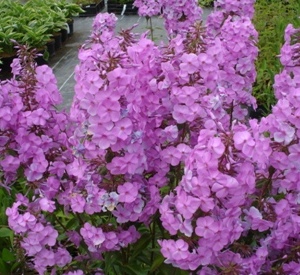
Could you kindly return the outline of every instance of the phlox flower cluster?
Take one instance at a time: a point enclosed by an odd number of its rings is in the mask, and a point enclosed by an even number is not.
[[[162,1],[156,0],[135,0],[134,3],[134,7],[135,5],[138,9],[138,14],[141,16],[146,16],[151,17],[160,14],[162,9]]]
[[[230,128],[216,124],[200,131],[197,144],[186,159],[183,178],[173,192],[164,197],[160,210],[163,226],[173,235],[183,234],[181,238],[160,241],[163,255],[168,259],[165,261],[186,270],[197,270],[197,274],[219,274],[216,270],[221,269],[231,274],[262,274],[271,273],[275,270],[281,270],[286,274],[297,274],[299,270],[298,257],[293,252],[298,243],[299,221],[298,210],[299,188],[297,182],[299,171],[297,152],[299,141],[297,126],[298,116],[298,107],[299,43],[296,38],[299,31],[288,25],[285,36],[286,42],[282,49],[280,57],[285,68],[276,78],[274,86],[278,101],[270,115],[260,121],[251,120],[246,123],[235,121]]]
[[[169,44],[159,47],[144,34],[136,35],[129,29],[115,35],[116,16],[104,13],[96,15],[90,39],[79,49],[79,63],[75,69],[75,95],[69,115],[54,108],[61,100],[52,71],[47,65],[38,67],[33,63],[33,54],[20,48],[20,57],[13,62],[13,79],[1,82],[0,109],[1,184],[9,190],[11,184],[25,184],[27,193],[17,195],[15,203],[6,210],[10,227],[18,237],[18,242],[28,260],[28,265],[42,274],[104,274],[99,266],[95,267],[89,263],[105,261],[106,252],[121,251],[124,255],[142,235],[145,228],[155,228],[157,223],[165,234],[155,241],[160,247],[166,263],[195,274],[270,274],[274,271],[297,275],[300,268],[298,250],[300,225],[299,212],[299,100],[300,82],[298,29],[288,26],[280,58],[285,69],[276,77],[274,88],[278,101],[270,115],[258,121],[248,119],[247,108],[256,104],[250,90],[256,77],[254,63],[258,52],[255,45],[257,34],[251,22],[254,1],[218,0],[215,11],[208,19],[207,28],[201,24],[200,11],[194,1],[149,1],[153,14],[162,8],[170,38]],[[145,9],[140,7],[141,14],[148,16]],[[144,1],[136,1],[136,5],[145,5]],[[90,270],[83,270],[82,266],[89,266]]]
[[[138,8],[138,12],[140,16],[150,17],[161,14],[164,19],[164,25],[167,32],[170,37],[180,33],[185,33],[195,22],[199,20],[202,14],[202,10],[199,6],[197,0],[135,0],[134,5]]]

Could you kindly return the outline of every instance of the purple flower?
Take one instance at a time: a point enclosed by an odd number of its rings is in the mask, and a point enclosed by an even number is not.
[[[55,202],[47,199],[48,198],[41,198],[39,201],[40,206],[43,211],[46,211],[51,213],[56,209],[55,204]]]
[[[56,252],[55,255],[55,261],[57,266],[63,267],[70,263],[72,260],[72,258],[70,254],[65,248],[61,248],[59,247]]]
[[[127,182],[123,184],[118,186],[119,200],[121,202],[129,203],[133,202],[137,198],[138,192],[138,186],[135,184],[129,183],[131,182]]]
[[[208,216],[205,217],[197,219],[197,226],[195,230],[195,233],[199,236],[203,237],[206,239],[211,238],[219,230],[219,226],[217,222],[212,218]]]

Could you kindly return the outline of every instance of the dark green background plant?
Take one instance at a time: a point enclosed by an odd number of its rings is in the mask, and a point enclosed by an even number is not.
[[[199,5],[202,7],[213,7],[214,1],[215,0],[198,0]]]
[[[2,56],[14,54],[14,45],[12,40],[14,40],[21,44],[26,44],[33,48],[43,48],[50,39],[53,33],[58,32],[62,29],[67,28],[67,21],[71,19],[74,16],[84,11],[76,4],[67,2],[66,0],[30,0],[23,4],[17,1],[9,0],[0,0],[0,15],[1,19],[0,28],[0,52]]]
[[[264,110],[264,114],[268,114],[275,103],[275,99],[272,87],[273,87],[275,74],[279,73],[282,68],[278,56],[284,41],[284,31],[287,25],[290,23],[296,27],[300,26],[300,0],[257,0],[255,6],[255,14],[253,21],[255,27],[259,34],[258,49],[259,47],[259,55],[256,63],[257,79],[253,88],[253,93],[257,100],[258,104]]]

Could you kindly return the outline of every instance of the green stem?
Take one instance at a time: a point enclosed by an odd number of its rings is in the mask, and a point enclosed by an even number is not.
[[[156,237],[155,239],[156,231],[155,220],[153,220],[152,225],[152,245],[151,243],[152,247],[151,255],[150,260],[151,258],[151,264],[153,264],[154,258],[154,253],[155,243]]]
[[[150,28],[151,40],[154,41],[154,32],[152,23],[152,19],[151,16],[149,20],[150,22]]]
[[[58,223],[64,230],[66,233],[68,230],[59,220],[56,216],[57,215],[53,215],[54,218]]]
[[[125,266],[127,263],[127,259],[125,250],[122,248],[121,247],[122,258],[122,262]]]

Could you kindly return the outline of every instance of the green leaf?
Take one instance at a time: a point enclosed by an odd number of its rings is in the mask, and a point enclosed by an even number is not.
[[[160,253],[154,260],[151,267],[150,271],[151,273],[155,271],[161,266],[164,261],[164,258]]]
[[[10,275],[10,273],[8,269],[7,265],[0,257],[0,274],[3,275]]]
[[[10,229],[3,227],[4,228],[0,228],[0,238],[8,237],[12,238],[10,237],[13,237],[13,233]]]
[[[148,273],[148,269],[137,265],[125,265],[127,266],[122,266],[123,273],[124,272],[126,273],[124,274],[133,275],[147,275]]]
[[[78,219],[79,218],[75,217],[71,219],[67,222],[66,227],[68,229],[73,229],[77,227],[79,223]]]
[[[142,253],[147,247],[151,241],[151,235],[148,233],[144,233],[139,240],[133,245],[133,249],[134,253],[132,255],[132,259],[134,259]]]
[[[2,251],[2,257],[3,261],[7,262],[11,262],[15,260],[15,255],[10,251],[6,248],[5,247]]]

